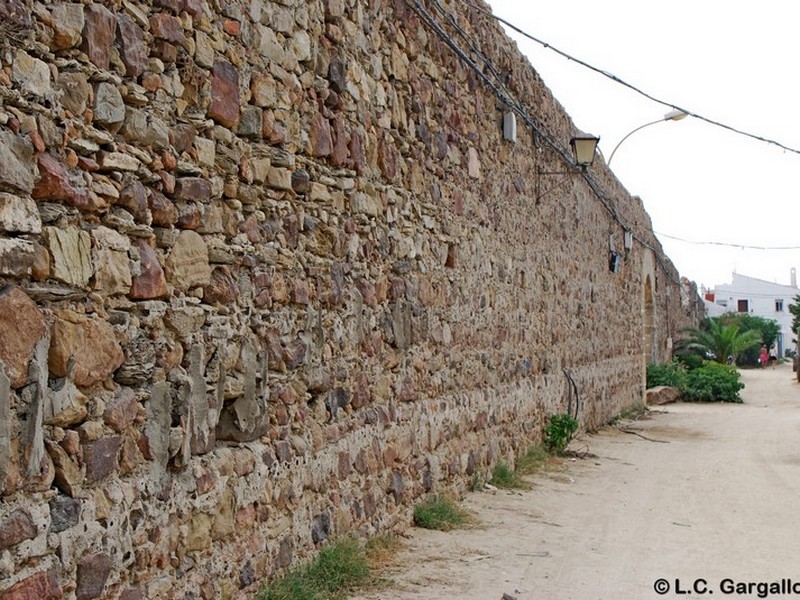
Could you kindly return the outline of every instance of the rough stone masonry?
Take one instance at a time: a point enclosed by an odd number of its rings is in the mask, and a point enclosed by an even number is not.
[[[414,502],[429,492],[461,489],[537,441],[549,415],[566,410],[569,372],[580,392],[582,426],[592,429],[642,398],[645,362],[668,359],[672,334],[695,319],[695,288],[681,281],[653,235],[647,213],[600,163],[587,172],[603,199],[580,174],[561,180],[539,174],[566,166],[544,135],[565,148],[576,127],[496,23],[462,2],[398,0],[0,0],[0,570],[0,599],[113,598],[247,598],[272,574],[310,555],[329,539],[353,532],[365,535],[407,527]],[[540,130],[536,135],[521,120],[516,143],[502,139],[502,114],[509,109],[488,83],[521,105]],[[611,250],[621,255],[617,272],[608,268]],[[626,229],[635,237],[632,248],[622,246]]]

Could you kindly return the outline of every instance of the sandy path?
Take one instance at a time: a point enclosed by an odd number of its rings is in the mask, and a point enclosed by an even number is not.
[[[360,597],[366,600],[438,599],[445,598],[500,599],[504,593],[519,599],[601,599],[684,598],[694,585],[727,598],[725,578],[738,582],[770,582],[792,577],[798,584],[795,596],[800,598],[800,387],[788,365],[771,369],[743,371],[743,405],[709,404],[674,404],[636,423],[625,424],[658,443],[611,428],[573,442],[574,449],[585,447],[598,457],[568,462],[563,471],[536,475],[532,491],[470,494],[464,504],[483,523],[481,528],[444,533],[414,529],[390,574],[392,588]],[[654,592],[654,582],[666,578],[670,591],[660,596]],[[758,598],[757,587],[733,598]]]

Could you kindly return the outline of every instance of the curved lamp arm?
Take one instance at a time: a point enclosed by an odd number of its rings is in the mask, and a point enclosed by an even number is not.
[[[610,166],[612,160],[614,155],[621,144],[632,135],[638,131],[649,126],[665,121],[678,121],[688,116],[688,113],[678,109],[676,109],[667,113],[663,118],[650,122],[644,124],[634,129],[622,138],[614,148],[606,164]]]

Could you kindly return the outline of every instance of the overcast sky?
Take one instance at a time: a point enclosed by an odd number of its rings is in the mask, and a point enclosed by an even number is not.
[[[560,50],[614,75],[655,97],[708,118],[800,150],[800,80],[798,32],[800,25],[800,3],[795,0],[766,0],[756,3],[733,0],[675,0],[659,4],[637,0],[580,0],[537,2],[517,0],[490,0],[494,13]],[[688,117],[682,121],[659,123],[633,134],[619,149],[610,166],[630,193],[641,197],[664,248],[682,275],[706,287],[730,282],[732,272],[789,285],[791,267],[800,267],[800,250],[769,251],[680,242],[667,235],[695,242],[711,242],[764,247],[800,246],[800,155]],[[635,127],[662,117],[668,109],[535,43],[509,32],[556,97],[582,131],[600,136],[600,148],[607,160],[619,140]]]

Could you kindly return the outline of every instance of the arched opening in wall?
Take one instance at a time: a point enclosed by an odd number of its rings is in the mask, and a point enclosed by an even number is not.
[[[648,274],[645,279],[644,290],[644,352],[645,364],[649,364],[657,362],[655,354],[655,309],[653,295],[653,289],[651,277]]]

